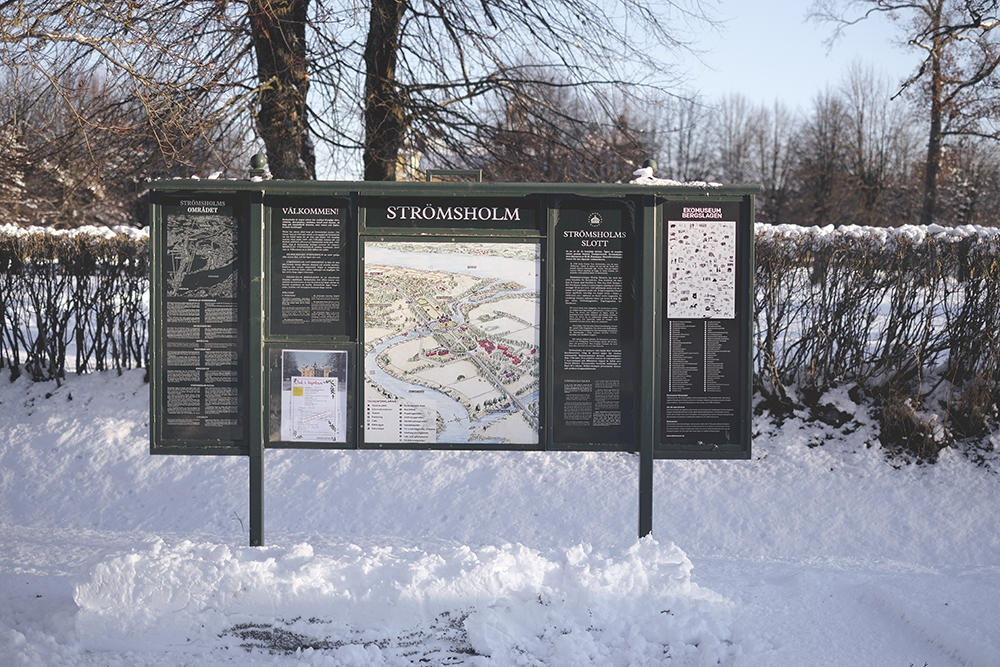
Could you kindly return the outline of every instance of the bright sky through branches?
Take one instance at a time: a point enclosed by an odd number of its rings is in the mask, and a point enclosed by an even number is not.
[[[917,50],[900,45],[902,34],[899,26],[881,16],[876,16],[846,29],[844,36],[830,47],[826,43],[835,26],[806,20],[806,15],[811,3],[807,0],[771,0],[767,2],[751,2],[747,0],[720,0],[713,13],[726,23],[719,32],[707,29],[691,37],[702,56],[703,64],[691,57],[687,64],[691,88],[712,102],[732,92],[744,93],[752,102],[771,104],[777,99],[793,110],[809,111],[817,94],[842,84],[852,63],[874,67],[876,74],[884,74],[895,84],[914,72],[919,65],[921,57]]]

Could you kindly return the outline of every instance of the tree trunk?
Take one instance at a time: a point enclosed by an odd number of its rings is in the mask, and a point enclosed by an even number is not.
[[[940,34],[942,2],[934,5],[935,13],[931,16],[933,37],[931,54],[930,109],[931,113],[925,176],[925,185],[921,218],[921,225],[929,225],[933,223],[937,212],[938,184],[942,155],[942,102],[943,88],[942,65],[943,38]]]
[[[309,0],[248,0],[248,10],[258,70],[258,82],[261,87],[257,126],[266,148],[269,169],[273,177],[280,179],[308,180],[315,179],[315,152],[309,133],[307,102],[309,79],[307,68],[305,30]]]
[[[364,57],[366,68],[365,99],[364,117],[365,121],[364,176],[365,181],[395,180],[398,155],[404,141],[406,128],[404,113],[396,87],[395,72],[399,42],[399,29],[405,5],[401,0],[373,0],[370,17],[370,27]]]

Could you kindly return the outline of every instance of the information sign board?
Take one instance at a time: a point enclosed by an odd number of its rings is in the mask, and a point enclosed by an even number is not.
[[[749,304],[747,292],[752,235],[740,229],[741,202],[672,202],[664,206],[664,269],[659,439],[655,449],[674,455],[718,455],[728,451],[742,452],[747,437],[745,429],[749,414],[746,406],[749,384]]]
[[[637,450],[634,397],[638,391],[636,365],[636,279],[638,235],[636,225],[636,201],[632,199],[590,199],[574,197],[557,199],[554,204],[555,228],[554,246],[555,280],[553,355],[553,448]]]
[[[265,448],[545,450],[634,452],[640,458],[640,517],[651,513],[652,461],[657,458],[749,458],[754,189],[745,187],[459,183],[337,183],[262,181],[162,181],[151,184],[151,452],[159,454],[249,454],[253,498],[261,494]],[[251,510],[251,543],[261,540],[262,500]]]
[[[532,242],[394,240],[365,242],[364,339],[365,444],[425,444],[525,447],[539,444],[541,249],[540,243]]]
[[[354,293],[350,283],[354,224],[348,199],[333,197],[316,197],[270,196],[265,199],[265,210],[269,212],[270,242],[269,291],[270,296],[269,333],[276,335],[303,336],[350,337],[353,331],[352,304],[348,303],[349,296]]]
[[[158,216],[161,221],[155,241],[162,255],[155,268],[159,298],[152,304],[159,323],[153,385],[161,395],[153,431],[166,448],[229,450],[237,453],[245,447],[248,435],[244,418],[248,393],[246,284],[247,280],[245,225],[248,217],[243,198],[231,195],[196,193],[160,196]]]

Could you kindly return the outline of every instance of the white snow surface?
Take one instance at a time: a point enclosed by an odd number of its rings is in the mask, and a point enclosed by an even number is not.
[[[0,664],[6,666],[426,665],[653,665],[1000,666],[1000,486],[995,457],[980,466],[950,448],[932,465],[889,463],[876,443],[877,426],[844,394],[827,399],[856,418],[840,429],[792,419],[777,427],[765,416],[756,418],[752,461],[656,461],[653,536],[637,540],[637,456],[607,453],[273,450],[265,452],[265,547],[248,547],[248,462],[240,457],[152,456],[148,453],[148,389],[141,371],[70,376],[61,384],[0,380]]]

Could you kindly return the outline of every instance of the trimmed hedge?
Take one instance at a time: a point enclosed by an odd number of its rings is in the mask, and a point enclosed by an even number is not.
[[[806,408],[819,418],[839,419],[825,395],[832,389],[847,388],[855,402],[870,401],[876,408],[883,444],[906,448],[919,457],[931,458],[952,439],[982,437],[995,417],[1000,399],[1000,230],[987,228],[908,227],[897,229],[847,227],[812,229],[759,226],[756,234],[755,321],[755,384],[766,408],[778,415]]]
[[[0,325],[0,368],[9,368],[12,380],[24,372],[36,381],[62,378],[69,364],[79,373],[95,370],[121,370],[146,366],[148,357],[148,304],[144,301],[148,292],[149,256],[146,236],[121,232],[107,234],[87,233],[53,233],[47,230],[14,230],[7,228],[0,231],[0,305],[3,315]],[[69,359],[66,352],[72,348],[76,349]]]

